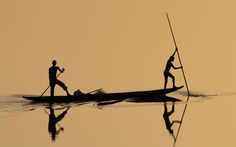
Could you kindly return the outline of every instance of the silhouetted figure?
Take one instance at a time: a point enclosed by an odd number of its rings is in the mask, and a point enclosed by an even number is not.
[[[174,108],[175,110],[174,103],[175,102],[173,102],[171,111],[169,112],[168,113],[168,109],[165,101],[164,105],[164,109],[163,118],[165,122],[166,126],[166,128],[170,134],[171,135],[175,138],[174,135],[174,130],[172,128],[173,124],[176,123],[181,123],[181,121],[175,120],[171,122],[169,117],[174,113]]]
[[[60,69],[57,65],[56,67],[57,63],[56,60],[53,60],[52,63],[52,65],[49,69],[49,74],[50,86],[51,90],[50,95],[53,96],[54,96],[54,92],[55,86],[56,84],[60,86],[61,87],[66,91],[67,95],[70,95],[67,89],[67,88],[64,83],[57,79],[57,71],[60,71],[62,73],[64,72],[64,68]]]
[[[171,67],[175,69],[179,69],[183,67],[182,66],[180,67],[175,67],[172,62],[174,61],[174,56],[177,51],[177,47],[176,49],[172,56],[171,55],[167,62],[164,72],[165,81],[164,85],[164,89],[166,89],[167,84],[168,80],[168,77],[171,77],[172,79],[173,84],[173,88],[177,87],[175,85],[175,78],[170,72]]]
[[[55,141],[57,135],[62,131],[64,131],[64,128],[62,127],[58,124],[59,125],[59,129],[57,129],[56,124],[63,119],[65,115],[69,109],[71,107],[67,107],[67,109],[61,113],[61,114],[56,117],[54,112],[54,108],[53,110],[52,106],[48,107],[45,108],[49,109],[50,113],[49,114],[45,111],[49,116],[48,129],[48,131],[51,135],[52,140]]]

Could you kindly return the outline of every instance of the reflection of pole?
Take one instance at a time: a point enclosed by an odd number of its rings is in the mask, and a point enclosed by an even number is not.
[[[176,48],[179,61],[180,64],[182,68],[181,67],[183,75],[185,82],[188,94],[189,96],[189,91],[187,82],[185,74],[183,68],[180,56],[177,46],[173,31],[170,21],[167,11],[166,14],[168,21],[171,32],[173,38],[174,44]]]
[[[184,109],[181,119],[180,123],[176,136],[176,138],[175,138],[173,147],[175,147],[175,145],[177,141],[178,136],[180,131],[180,127],[181,128],[184,117],[187,107],[189,98],[189,96],[188,96]]]
[[[189,95],[190,95],[188,86],[185,74],[183,69],[182,67],[182,71],[186,86],[188,94],[187,100],[185,105],[183,113],[181,118],[181,122],[178,129],[175,140],[174,141],[173,147],[175,147],[177,140],[182,124],[184,117],[187,107],[189,99]],[[179,61],[181,66],[183,67],[182,64],[179,52],[177,46],[173,31],[170,21],[167,11],[166,14],[168,21],[171,32],[173,38],[174,44],[176,48]]]

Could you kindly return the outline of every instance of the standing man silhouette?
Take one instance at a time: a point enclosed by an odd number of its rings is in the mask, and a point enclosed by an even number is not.
[[[51,96],[54,96],[54,89],[56,84],[63,88],[66,92],[69,97],[70,95],[68,91],[67,88],[64,83],[57,79],[57,73],[58,69],[62,74],[64,72],[64,68],[60,69],[57,65],[56,67],[57,63],[56,60],[53,60],[52,63],[52,65],[49,69],[49,77],[51,92],[50,91]]]
[[[171,77],[172,79],[173,84],[173,88],[177,87],[175,85],[175,78],[170,72],[171,67],[175,69],[181,69],[182,67],[183,66],[179,67],[175,67],[172,62],[174,61],[174,56],[178,49],[177,47],[176,49],[172,56],[171,55],[167,62],[164,72],[165,81],[164,85],[164,89],[166,89],[167,84],[168,80],[168,77]]]

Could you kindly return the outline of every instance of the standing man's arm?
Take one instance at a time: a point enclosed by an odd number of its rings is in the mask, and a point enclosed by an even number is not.
[[[171,66],[175,69],[181,69],[182,67],[183,66],[177,67],[176,67],[172,64]]]
[[[177,47],[175,50],[175,51],[172,56],[174,56],[178,49]]]
[[[64,68],[60,69],[58,66],[57,69],[62,73],[63,73],[65,69]]]

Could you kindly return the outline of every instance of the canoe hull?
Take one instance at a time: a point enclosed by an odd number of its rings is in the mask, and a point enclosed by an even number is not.
[[[118,93],[111,93],[93,94],[83,94],[74,96],[53,96],[55,97],[47,96],[41,96],[43,97],[37,96],[23,96],[24,99],[30,100],[34,102],[47,103],[61,103],[80,102],[99,102],[103,101],[120,100],[120,101],[131,98],[136,98],[143,99],[152,98],[156,97],[156,99],[161,99],[161,97],[167,94],[178,90],[182,88],[184,86],[179,87],[166,89],[162,89],[145,91],[124,92]]]

